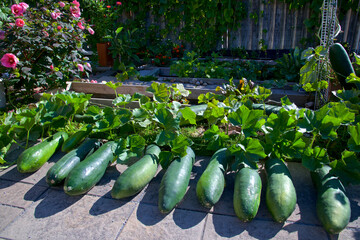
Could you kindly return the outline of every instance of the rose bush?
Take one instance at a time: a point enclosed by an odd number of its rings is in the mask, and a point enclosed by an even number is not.
[[[8,15],[0,19],[0,56],[1,60],[0,71],[2,74],[8,94],[13,93],[17,93],[24,89],[26,94],[32,94],[35,88],[40,87],[46,89],[65,86],[67,80],[82,77],[90,72],[91,68],[90,64],[85,61],[89,60],[81,55],[82,48],[82,44],[85,40],[87,34],[94,34],[93,30],[81,17],[81,9],[78,1],[49,1],[39,0],[36,7],[30,7],[24,1],[18,4],[14,4],[6,9],[0,9]]]

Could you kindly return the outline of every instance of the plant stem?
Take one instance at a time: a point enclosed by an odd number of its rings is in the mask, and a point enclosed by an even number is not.
[[[28,148],[28,144],[30,131],[31,129],[27,131],[27,136],[25,149],[27,149]]]
[[[313,136],[310,146],[311,149],[313,145],[313,143],[314,143],[317,136],[317,133],[314,133]]]

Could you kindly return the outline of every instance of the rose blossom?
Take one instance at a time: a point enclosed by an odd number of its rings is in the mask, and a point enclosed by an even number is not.
[[[65,3],[63,2],[59,2],[59,6],[63,8],[64,6],[65,8]]]
[[[122,3],[120,2],[116,2],[116,5],[122,5]]]
[[[15,55],[11,53],[8,53],[6,54],[2,57],[0,61],[1,61],[1,63],[4,67],[11,68],[15,69],[17,64],[19,61],[19,60]]]
[[[80,7],[80,3],[76,0],[75,0],[71,3],[73,4],[77,7]]]
[[[29,5],[27,3],[23,2],[22,2],[17,5],[19,5],[23,7],[24,11],[24,13],[27,9],[28,7],[29,9]]]
[[[51,12],[51,17],[55,20],[61,16],[63,14],[60,12],[59,11],[57,8],[54,12]]]
[[[12,13],[16,16],[22,16],[26,9],[20,5],[19,4],[15,4],[11,6],[11,9]]]
[[[96,32],[90,27],[88,27],[87,29],[90,34],[92,35]]]
[[[77,64],[78,69],[80,72],[84,71],[84,66],[81,64]]]
[[[76,6],[72,6],[74,7],[70,7],[70,10],[73,17],[78,18],[81,16],[80,8]]]
[[[23,27],[25,24],[24,20],[20,18],[16,19],[15,23],[17,27]]]
[[[84,23],[81,21],[80,20],[77,24],[80,29],[84,30],[85,28],[82,24]]]
[[[85,67],[86,70],[91,71],[92,71],[92,69],[91,64],[87,62],[84,67]]]
[[[54,66],[52,65],[50,65],[50,69],[53,70],[54,70]]]
[[[57,29],[60,31],[62,28],[60,25],[56,27],[58,28]]]

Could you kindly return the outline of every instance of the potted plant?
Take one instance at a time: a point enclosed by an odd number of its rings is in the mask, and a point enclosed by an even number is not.
[[[87,43],[90,45],[93,52],[97,52],[99,64],[101,66],[113,66],[113,59],[109,49],[110,45],[109,39],[105,38],[109,33],[113,31],[115,22],[117,22],[118,18],[121,14],[122,9],[121,8],[122,2],[118,1],[113,4],[108,1],[94,0],[90,0],[86,1],[83,1],[84,16],[95,31],[95,34],[89,37]]]

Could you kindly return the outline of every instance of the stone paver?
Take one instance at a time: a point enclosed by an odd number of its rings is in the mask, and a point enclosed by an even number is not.
[[[84,195],[86,196],[70,197],[61,191],[53,190],[48,190],[46,198],[36,202],[28,208],[24,214],[9,225],[4,231],[0,233],[0,237],[15,239],[65,239],[69,240],[88,239],[115,239],[118,233],[134,209],[136,204],[129,202],[121,202],[110,199]]]
[[[47,188],[46,187],[29,184],[20,182],[16,182],[4,180],[0,180],[0,203],[3,204],[17,207],[22,208],[26,208],[31,204],[43,193],[44,193]]]
[[[237,219],[236,217],[213,214],[209,214],[207,220],[203,239],[282,239],[286,240],[291,239],[307,239],[311,240],[315,239],[317,240],[328,239],[326,232],[321,227],[299,224],[289,223],[281,224],[270,221],[254,220],[248,223],[244,223]]]
[[[206,213],[184,210],[180,209],[176,209],[166,215],[160,213],[157,206],[141,203],[140,203],[137,209],[133,213],[122,231],[118,239],[130,239],[139,240],[144,239],[148,240],[171,239],[182,239],[186,240],[190,239],[199,240],[201,239],[206,217]]]
[[[352,239],[356,240],[360,239],[360,229],[351,228],[347,228],[340,232],[339,234],[330,236],[330,239],[333,240],[347,240]]]
[[[12,221],[24,211],[23,209],[19,208],[12,207],[8,206],[0,205],[0,232]]]
[[[351,209],[351,215],[350,222],[348,225],[348,227],[358,228],[360,233],[360,230],[360,187],[358,186],[351,186],[347,187],[347,195],[350,201]],[[360,238],[360,237],[358,238],[359,240]]]

